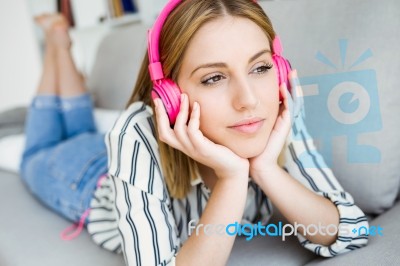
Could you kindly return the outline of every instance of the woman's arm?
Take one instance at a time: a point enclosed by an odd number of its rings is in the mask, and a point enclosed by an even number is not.
[[[325,228],[329,225],[333,224],[337,228],[339,224],[339,216],[338,211],[334,204],[329,200],[313,192],[304,186],[299,182],[278,166],[270,169],[266,169],[265,176],[257,178],[261,181],[257,183],[272,202],[282,213],[291,224],[298,223],[306,226],[311,225],[322,226],[320,227]],[[337,237],[336,235],[330,235],[323,232],[319,232],[314,235],[307,235],[307,239],[315,243],[327,246],[333,243]],[[303,228],[299,227],[300,233],[304,235]]]
[[[284,98],[284,107],[279,116],[270,137],[265,151],[257,157],[250,160],[250,172],[253,179],[290,222],[319,228],[323,228],[315,234],[307,234],[305,239],[302,235],[297,235],[304,246],[319,255],[329,257],[361,247],[367,243],[367,235],[358,235],[358,230],[362,226],[368,227],[368,222],[363,212],[355,205],[351,195],[344,191],[329,168],[325,164],[321,155],[316,152],[313,142],[306,129],[302,114],[293,110],[301,110],[302,100],[302,92],[297,80],[297,72],[291,72],[291,81],[293,98],[287,91],[282,91]],[[277,150],[283,150],[284,170],[278,166]],[[337,230],[337,234],[327,234],[326,229],[330,224],[330,232]],[[302,226],[298,226],[300,233],[305,233]]]
[[[223,234],[206,235],[204,226],[199,227],[198,236],[194,231],[179,252],[176,259],[177,265],[225,265],[231,251],[235,238],[234,236],[230,236],[225,233],[225,226],[234,222],[240,222],[243,214],[247,193],[248,180],[240,177],[238,178],[222,178],[218,180],[213,189],[211,196],[203,213],[198,224],[207,225],[213,225],[214,228],[220,224],[224,225]]]
[[[299,116],[296,120],[294,126],[295,130],[291,132],[285,149],[283,155],[284,167],[287,171],[289,176],[297,180],[301,185],[321,198],[330,201],[331,205],[334,206],[338,215],[338,223],[339,229],[335,239],[330,245],[319,243],[314,243],[312,239],[307,236],[307,239],[299,235],[299,239],[306,248],[322,256],[328,257],[343,253],[365,246],[368,240],[368,236],[364,234],[359,234],[359,228],[363,227],[368,228],[368,222],[366,217],[359,207],[355,205],[354,201],[351,195],[345,191],[337,180],[332,171],[325,163],[323,157],[317,151],[312,138],[307,131],[303,116]],[[318,224],[320,217],[314,223]],[[320,209],[314,209],[318,213]]]
[[[278,165],[278,157],[281,150],[287,148],[286,142],[291,136],[290,130],[292,126],[296,126],[293,122],[302,118],[297,118],[303,104],[301,88],[297,85],[297,72],[293,71],[290,76],[293,97],[288,91],[285,84],[280,87],[281,93],[284,99],[284,103],[280,107],[280,113],[272,131],[266,147],[263,153],[256,157],[251,159],[251,176],[271,201],[282,213],[291,224],[297,223],[306,226],[313,224],[325,227],[332,224],[337,227],[339,223],[339,216],[336,208],[331,201],[314,193],[301,184],[300,182],[293,178]],[[318,232],[314,235],[306,236],[309,240],[320,244],[329,245],[337,238],[334,236]],[[303,228],[299,227],[300,233],[304,234]],[[309,178],[313,178],[308,175]]]

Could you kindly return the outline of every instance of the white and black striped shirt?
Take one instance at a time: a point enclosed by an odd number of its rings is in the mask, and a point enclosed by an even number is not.
[[[105,139],[108,151],[108,177],[96,191],[91,204],[92,210],[89,217],[88,230],[95,242],[106,249],[118,252],[123,252],[127,265],[173,265],[178,251],[188,237],[188,223],[192,220],[199,221],[211,193],[200,178],[192,182],[192,189],[184,200],[170,198],[162,173],[151,108],[138,101],[130,105],[121,115],[111,130],[106,134]],[[316,152],[313,141],[306,131],[302,115],[296,118],[281,155],[283,159],[283,168],[291,175],[312,191],[329,199],[337,206],[341,225],[347,225],[351,228],[368,227],[368,222],[364,214],[354,203],[352,196],[343,190],[331,171],[325,164],[321,156]],[[250,180],[248,187],[247,202],[241,223],[259,223],[266,225],[272,214],[272,207],[270,201],[258,186]],[[329,257],[362,247],[367,244],[367,236],[348,232],[347,234],[339,233],[337,241],[330,246],[324,246],[310,242],[300,235],[297,236],[303,246],[321,256]]]

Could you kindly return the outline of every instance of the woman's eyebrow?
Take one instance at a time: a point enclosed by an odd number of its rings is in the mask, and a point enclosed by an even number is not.
[[[267,49],[265,49],[257,53],[249,59],[249,63],[250,63],[255,60],[259,57],[263,55],[264,54],[270,53],[271,55],[271,51]]]
[[[226,68],[227,66],[227,64],[222,62],[218,62],[214,63],[211,63],[203,64],[194,69],[190,75],[190,77],[198,70],[202,68]],[[262,55],[267,53],[271,53],[271,51],[267,49],[265,49],[261,51],[252,56],[249,60],[249,64],[250,63],[255,60]]]
[[[216,63],[209,63],[198,66],[190,75],[190,77],[198,70],[202,68],[226,68],[227,66],[227,64],[226,63],[218,62]]]

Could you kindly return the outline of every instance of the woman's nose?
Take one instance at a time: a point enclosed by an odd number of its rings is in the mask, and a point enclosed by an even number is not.
[[[233,101],[233,105],[235,109],[240,110],[249,110],[253,109],[259,104],[259,100],[256,94],[255,88],[247,78],[241,78],[232,82]]]

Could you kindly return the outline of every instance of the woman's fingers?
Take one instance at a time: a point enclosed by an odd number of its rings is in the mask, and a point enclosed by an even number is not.
[[[291,119],[289,111],[289,108],[292,101],[290,94],[287,89],[285,82],[279,88],[281,94],[283,98],[283,102],[280,106],[279,114],[275,122],[273,129],[269,138],[268,143],[266,148],[268,154],[272,155],[273,157],[278,156],[286,140],[286,138],[291,126],[290,119]]]
[[[204,144],[204,137],[201,131],[200,130],[200,105],[196,102],[194,102],[192,111],[190,119],[188,126],[188,135],[195,149],[199,149],[203,148]]]
[[[237,157],[232,151],[225,147],[217,144],[211,141],[211,140],[204,136],[200,129],[200,115],[201,111],[200,106],[196,101],[193,105],[192,111],[188,125],[188,135],[193,146],[194,155],[195,155],[194,159],[199,162],[212,168],[217,171],[217,170],[221,173],[227,173],[232,171],[240,165],[236,163],[230,163],[233,158]]]
[[[293,117],[295,118],[300,114],[303,107],[304,102],[302,89],[298,78],[297,72],[298,71],[294,70],[289,74],[290,78],[289,78],[291,86],[291,92],[293,100]]]
[[[157,126],[159,137],[160,140],[177,149],[181,149],[182,148],[179,142],[175,136],[175,132],[171,129],[169,119],[167,115],[166,111],[161,100],[157,98],[154,101],[156,114]]]
[[[180,111],[178,115],[173,130],[170,126],[168,117],[160,99],[156,99],[154,100],[156,112],[156,116],[160,140],[192,157],[197,157],[198,151],[202,149],[207,142],[204,142],[204,137],[199,128],[200,124],[200,108],[197,102],[194,103],[192,112],[188,123],[189,109],[189,100],[187,94],[182,94]]]
[[[280,90],[283,97],[283,105],[280,110],[282,118],[288,119],[287,118],[291,119],[293,117],[288,117],[286,116],[291,116],[291,108],[293,105],[293,101],[287,87],[286,83],[284,83],[280,86]]]
[[[183,93],[181,95],[181,101],[180,110],[175,123],[174,127],[174,131],[179,142],[187,149],[191,149],[193,148],[187,133],[188,128],[187,124],[189,115],[189,100],[187,95]]]

